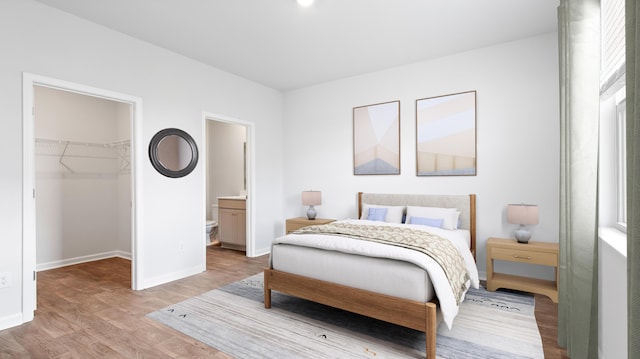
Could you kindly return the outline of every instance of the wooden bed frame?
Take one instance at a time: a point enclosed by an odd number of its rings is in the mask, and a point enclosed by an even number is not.
[[[275,290],[315,302],[363,315],[424,332],[426,336],[426,359],[436,359],[436,330],[437,326],[436,317],[437,298],[430,302],[418,302],[314,279],[267,268],[264,272],[264,302],[265,308],[271,308],[271,291]],[[475,194],[467,195],[409,195],[387,194],[373,194],[358,192],[358,218],[360,217],[363,203],[382,205],[402,205],[458,208],[461,212],[462,228],[469,230],[471,235],[471,250],[475,259],[476,240],[475,235]]]

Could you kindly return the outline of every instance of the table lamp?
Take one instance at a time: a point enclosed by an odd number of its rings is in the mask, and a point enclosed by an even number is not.
[[[526,204],[509,204],[507,208],[507,218],[509,223],[521,225],[515,230],[515,238],[520,243],[528,243],[531,236],[531,233],[525,225],[533,225],[539,223],[538,205]]]
[[[314,207],[316,205],[321,205],[321,191],[315,191],[311,190],[309,191],[303,191],[301,196],[303,205],[309,206],[307,213],[307,218],[310,220],[314,220],[316,217],[316,211]]]

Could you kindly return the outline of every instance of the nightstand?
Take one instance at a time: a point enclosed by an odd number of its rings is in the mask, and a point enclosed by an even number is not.
[[[558,303],[558,257],[559,247],[558,243],[535,242],[523,243],[519,243],[515,240],[511,239],[495,238],[489,238],[486,244],[487,278],[487,290],[494,291],[499,288],[505,288],[541,294],[548,296],[554,303]],[[494,260],[500,260],[523,263],[551,266],[555,268],[555,281],[551,281],[512,275],[501,273],[494,273],[493,268],[493,264]]]
[[[286,219],[286,235],[300,228],[313,225],[318,225],[330,223],[335,221],[335,219],[317,218],[313,220],[310,220],[306,217],[299,217],[295,218]]]

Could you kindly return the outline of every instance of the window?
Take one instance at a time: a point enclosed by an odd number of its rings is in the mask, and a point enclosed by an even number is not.
[[[601,0],[601,53],[600,90],[600,167],[599,177],[600,203],[599,213],[601,226],[614,227],[626,233],[626,110],[625,75],[625,0]]]
[[[626,226],[627,218],[626,214],[627,210],[626,191],[627,193],[626,182],[626,97],[624,97],[620,100],[616,101],[616,154],[617,164],[616,169],[617,181],[617,220],[616,224],[618,228],[626,232]]]

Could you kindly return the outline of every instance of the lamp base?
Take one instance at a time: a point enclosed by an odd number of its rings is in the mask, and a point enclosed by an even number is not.
[[[310,220],[315,220],[317,213],[313,205],[310,205],[308,210],[307,213],[307,218]]]
[[[518,243],[528,243],[531,236],[531,232],[523,225],[521,225],[515,232],[515,237]]]

